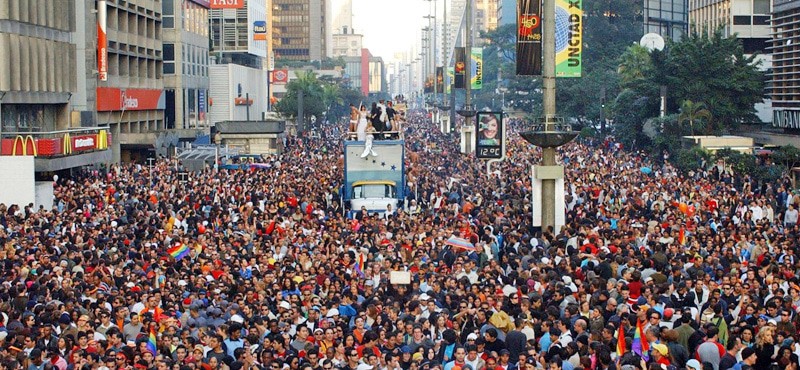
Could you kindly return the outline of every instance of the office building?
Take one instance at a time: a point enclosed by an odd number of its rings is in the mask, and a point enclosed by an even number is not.
[[[70,34],[77,31],[76,6],[74,2],[53,2],[46,0],[35,0],[22,3],[18,1],[0,1],[0,55],[3,59],[0,65],[0,120],[3,132],[50,131],[65,129],[75,124],[80,127],[80,121],[71,122],[71,95],[78,93],[77,45]]]
[[[272,0],[272,47],[276,59],[306,61],[319,61],[327,56],[326,33],[326,0]]]
[[[266,0],[244,0],[244,7],[237,9],[209,9],[211,32],[212,48],[210,52],[213,58],[212,63],[223,64],[233,63],[258,69],[262,69],[267,55],[268,46],[266,28],[267,17]]]
[[[712,32],[722,26],[724,36],[728,37],[734,35],[741,40],[746,54],[760,53],[766,50],[771,36],[770,18],[771,8],[770,0],[689,0],[689,21],[693,32]]]
[[[84,165],[109,161],[112,157],[107,145],[108,131],[97,129],[98,120],[95,112],[97,108],[98,53],[97,44],[98,13],[95,0],[56,1],[48,0],[29,0],[25,1],[0,1],[0,55],[3,59],[0,67],[0,156],[33,156],[35,160],[29,160],[27,168],[19,167],[13,176],[27,176],[32,180],[34,172],[54,172]],[[0,157],[2,163],[16,165],[28,159]],[[8,189],[7,193],[31,189]]]
[[[689,20],[692,32],[703,32],[710,33],[722,27],[723,36],[728,37],[735,35],[741,42],[746,55],[756,54],[762,71],[768,71],[772,66],[772,56],[767,49],[772,36],[770,27],[771,7],[770,0],[689,0]],[[770,99],[765,99],[763,103],[759,103],[755,107],[759,121],[768,122],[772,120],[772,108]],[[769,94],[768,90],[765,95]]]
[[[329,56],[332,58],[337,58],[341,56],[354,57],[359,57],[363,44],[363,35],[352,33],[348,34],[342,33],[332,35],[332,51]]]
[[[120,146],[113,146],[114,161],[138,161],[143,163],[153,145],[156,134],[165,130],[164,113],[165,104],[163,90],[162,2],[153,0],[109,0],[106,2],[108,51],[107,62],[107,81],[98,81],[97,94],[97,117],[99,125],[110,125],[115,143]]]
[[[516,14],[517,0],[497,0],[497,20],[498,26],[502,26],[510,24],[516,24]]]
[[[688,32],[689,20],[689,0],[643,0],[643,34],[655,33],[666,39],[670,39],[677,41]],[[693,1],[710,1],[708,0],[690,0]]]
[[[205,130],[208,126],[206,114],[209,83],[208,71],[209,61],[209,0],[162,0],[163,69],[165,96],[165,124],[168,129],[190,129]]]
[[[773,110],[772,126],[796,133],[800,131],[800,66],[800,25],[800,2],[793,0],[774,0],[772,12],[772,27],[773,35],[770,49],[772,53],[771,94]]]
[[[353,27],[353,17],[352,0],[326,0],[326,13],[330,22],[327,22],[325,35],[326,37],[326,51],[325,55],[332,57],[338,56],[335,51],[337,41],[334,40],[334,35],[344,35],[355,34]],[[339,40],[339,49],[342,49],[341,40]]]

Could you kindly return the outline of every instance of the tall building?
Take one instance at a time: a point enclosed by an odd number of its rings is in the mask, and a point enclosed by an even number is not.
[[[163,68],[165,95],[165,123],[167,128],[186,129],[203,129],[207,127],[206,119],[209,82],[209,0],[204,0],[162,0],[163,56]]]
[[[343,33],[333,34],[332,41],[332,50],[329,56],[333,58],[337,58],[341,56],[345,57],[359,57],[363,44],[363,35],[352,33],[347,34]]]
[[[215,57],[218,64],[233,63],[257,69],[262,69],[267,55],[268,44],[266,34],[267,11],[265,0],[244,0],[244,7],[237,9],[210,9],[209,14],[210,18],[212,47],[211,54]]]
[[[643,0],[643,30],[644,34],[651,33],[656,33],[666,39],[668,38],[677,41],[688,32],[688,27],[690,22],[689,15],[689,0]],[[714,0],[690,0],[698,3],[716,1]]]
[[[343,54],[338,54],[334,51],[336,47],[335,45],[334,35],[341,34],[347,35],[356,33],[353,30],[353,19],[352,0],[326,0],[327,7],[326,12],[330,21],[326,25],[326,55],[332,57],[336,57]],[[341,49],[342,45],[337,45]]]
[[[689,21],[693,32],[713,32],[721,27],[724,36],[729,37],[735,35],[741,41],[745,54],[749,55],[756,54],[762,71],[768,71],[772,66],[772,56],[768,49],[772,31],[770,25],[771,11],[771,0],[689,0]],[[757,115],[762,122],[769,122],[773,118],[771,99],[766,99],[763,103],[757,104],[755,108]],[[768,90],[765,95],[769,94]]]
[[[475,23],[480,32],[486,32],[494,30],[498,27],[498,12],[499,0],[477,0],[475,3],[476,8],[475,17]]]
[[[80,126],[80,120],[73,122],[70,113],[73,108],[71,96],[79,92],[78,79],[86,81],[86,77],[79,77],[78,62],[86,58],[78,55],[78,46],[71,34],[87,23],[76,20],[76,2],[52,2],[48,0],[35,0],[22,3],[18,1],[0,1],[0,56],[4,59],[0,63],[0,132],[52,131],[66,129],[73,125]],[[94,107],[86,106],[88,112]],[[83,96],[87,95],[84,87]],[[81,29],[82,34],[87,30]]]
[[[116,146],[112,146],[115,161],[138,161],[143,162],[154,142],[154,134],[165,131],[164,113],[165,103],[163,92],[162,1],[144,0],[106,0],[108,52],[107,60],[108,66],[107,81],[98,81],[97,94],[97,117],[99,125],[110,125]],[[169,15],[164,21],[169,23]]]
[[[796,67],[800,64],[800,2],[793,0],[774,0],[772,12],[772,25],[773,35],[770,48],[772,52],[771,95],[773,110],[772,126],[795,132],[800,131],[800,83],[800,68]]]
[[[272,27],[272,35],[273,49],[276,59],[308,61],[321,60],[326,57],[326,21],[325,6],[326,0],[272,0],[273,4]]]
[[[770,0],[689,0],[689,21],[694,32],[712,32],[722,26],[725,37],[735,35],[742,41],[745,53],[749,54],[764,52],[771,37],[770,19],[771,15],[771,7]]]
[[[502,26],[510,24],[516,24],[516,12],[517,0],[497,0],[497,20],[498,26]]]

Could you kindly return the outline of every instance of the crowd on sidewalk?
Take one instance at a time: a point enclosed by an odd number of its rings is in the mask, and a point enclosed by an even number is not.
[[[324,126],[319,134],[287,138],[286,151],[249,170],[208,170],[179,177],[181,164],[164,159],[152,167],[126,163],[55,180],[53,209],[0,204],[0,369],[40,370],[174,369],[179,370],[408,370],[769,370],[781,368],[798,370],[800,307],[797,210],[800,200],[788,181],[763,183],[719,165],[681,174],[675,167],[637,151],[629,151],[613,140],[580,140],[563,147],[559,154],[566,173],[566,224],[557,231],[532,227],[530,166],[538,161],[539,151],[518,137],[523,122],[508,122],[507,158],[488,175],[482,162],[458,152],[458,138],[438,132],[424,111],[409,112],[404,123],[408,204],[390,214],[346,220],[339,197],[343,165],[341,146],[347,127]],[[443,242],[455,235],[474,243],[475,250],[452,249]],[[410,271],[411,284],[390,284],[390,271]]]

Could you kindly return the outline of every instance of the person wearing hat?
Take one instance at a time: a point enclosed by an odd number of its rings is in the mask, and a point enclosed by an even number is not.
[[[741,356],[742,360],[740,362],[741,366],[741,370],[753,370],[758,360],[756,351],[752,348],[746,346],[741,352]]]
[[[691,359],[687,361],[686,366],[686,370],[703,370],[703,368],[699,361],[695,359]]]
[[[655,343],[651,345],[652,349],[651,353],[653,356],[653,361],[657,363],[666,366],[672,365],[670,360],[667,346],[661,343]]]

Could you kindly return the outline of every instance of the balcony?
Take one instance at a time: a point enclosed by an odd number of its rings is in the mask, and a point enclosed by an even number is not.
[[[108,127],[94,127],[45,132],[1,132],[0,137],[0,156],[34,156],[35,172],[47,172],[56,171],[93,164],[110,162],[112,158],[110,147],[112,140]]]

